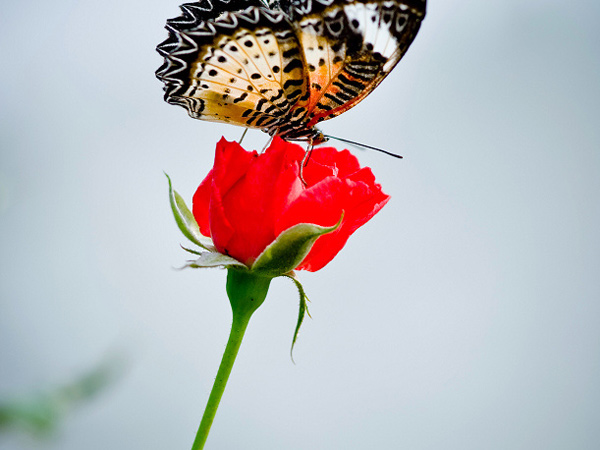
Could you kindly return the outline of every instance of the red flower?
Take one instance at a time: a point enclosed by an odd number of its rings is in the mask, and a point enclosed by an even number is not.
[[[360,168],[358,161],[348,150],[338,151],[333,148],[314,148],[303,172],[304,184],[299,175],[299,168],[305,153],[303,148],[276,137],[265,153],[247,152],[237,142],[228,142],[224,138],[217,144],[214,167],[199,187],[193,198],[192,211],[202,234],[211,237],[217,250],[238,260],[249,266],[280,233],[297,224],[308,223],[329,227],[335,225],[343,214],[343,221],[335,231],[319,237],[308,254],[296,269],[315,271],[325,266],[344,246],[349,236],[382,208],[390,197],[382,192],[369,168]]]

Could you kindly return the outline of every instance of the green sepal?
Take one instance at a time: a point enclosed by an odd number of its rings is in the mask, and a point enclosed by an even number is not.
[[[165,172],[169,185],[169,198],[171,207],[176,223],[178,227],[185,237],[195,244],[209,251],[214,251],[214,247],[211,239],[201,234],[199,227],[193,215],[185,203],[185,201],[177,191],[173,190],[170,177]]]
[[[307,296],[302,285],[299,280],[295,277],[295,273],[293,271],[289,273],[284,275],[295,283],[299,293],[299,312],[296,327],[294,333],[292,342],[290,350],[290,357],[295,364],[293,357],[293,351],[298,335],[299,331],[304,319],[304,316],[307,315],[311,318],[306,302],[310,301]]]
[[[216,252],[202,252],[199,258],[185,265],[184,267],[195,268],[202,268],[225,267],[236,267],[247,270],[247,266],[241,262],[229,256]]]
[[[251,271],[265,276],[269,276],[273,277],[282,275],[290,272],[299,265],[309,252],[317,238],[325,234],[335,231],[341,224],[344,214],[342,213],[338,223],[331,227],[325,227],[314,224],[306,223],[301,223],[293,226],[282,232],[272,243],[268,245],[251,266]]]
[[[204,252],[199,251],[195,250],[185,247],[182,245],[180,245],[182,249],[189,253],[199,256],[201,256]]]

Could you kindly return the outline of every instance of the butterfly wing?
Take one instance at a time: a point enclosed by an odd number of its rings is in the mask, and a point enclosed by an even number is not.
[[[193,29],[203,22],[209,20],[213,20],[226,11],[237,11],[242,10],[250,6],[261,6],[260,0],[201,0],[194,3],[189,3],[181,5],[182,15],[176,18],[167,20],[166,28],[169,33],[168,38],[157,46],[157,50],[165,59],[164,63],[156,72],[156,76],[162,81],[168,80],[177,81],[173,77],[173,75],[186,69],[186,61],[171,54],[177,54],[181,47],[186,45],[185,40],[182,35],[188,30]]]
[[[319,122],[336,116],[356,105],[370,93],[390,72],[405,53],[415,36],[425,15],[426,0],[282,0],[281,6],[290,16],[297,29],[298,38],[305,54],[310,96],[306,106],[307,128]]]
[[[168,39],[156,48],[165,58],[165,62],[157,72],[157,77],[165,83],[165,101],[185,107],[191,117],[262,129],[271,134],[278,134],[288,140],[305,139],[319,141],[323,136],[313,127],[316,123],[334,117],[356,105],[382,81],[405,53],[415,36],[425,13],[425,0],[264,0],[264,4],[259,0],[202,0],[182,6],[183,16],[167,21]]]
[[[197,4],[183,5],[184,16],[166,23],[171,36],[157,48],[165,58],[165,63],[156,74],[165,84],[165,98],[167,102],[184,106],[192,117],[212,121],[216,121],[269,130],[276,130],[290,108],[307,98],[307,83],[301,49],[292,26],[283,12],[253,5],[242,10],[224,11],[217,17],[198,8]]]

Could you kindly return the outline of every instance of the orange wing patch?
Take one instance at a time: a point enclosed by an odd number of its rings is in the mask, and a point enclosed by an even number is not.
[[[365,98],[390,72],[405,52],[421,22],[407,13],[398,10],[398,4],[392,1],[384,2],[374,0],[366,2],[334,3],[318,14],[308,15],[301,19],[298,24],[300,28],[299,39],[305,54],[309,81],[310,97],[308,109],[307,126],[314,127],[317,123],[334,117],[353,107]],[[399,40],[398,35],[407,37]]]

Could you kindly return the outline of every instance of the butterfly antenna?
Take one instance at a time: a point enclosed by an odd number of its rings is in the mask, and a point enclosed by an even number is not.
[[[241,145],[248,131],[248,128],[245,128],[242,134],[242,135],[237,143]]]
[[[382,149],[353,141],[329,135],[323,135],[327,138],[336,140],[356,146],[373,150],[377,151],[396,158],[401,159],[404,157],[402,156]]]

